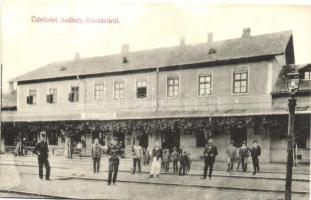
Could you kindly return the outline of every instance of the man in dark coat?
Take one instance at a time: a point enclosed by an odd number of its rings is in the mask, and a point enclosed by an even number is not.
[[[114,186],[115,185],[117,178],[118,171],[119,165],[119,161],[121,156],[121,152],[122,152],[121,148],[117,143],[117,138],[114,138],[108,148],[107,153],[109,156],[109,166],[108,181],[108,185],[111,185],[111,180]]]
[[[258,172],[259,172],[259,160],[258,158],[261,154],[261,149],[259,145],[258,145],[256,140],[254,140],[253,143],[253,147],[251,149],[251,154],[253,165],[254,170],[253,175],[257,174],[255,173]]]
[[[239,155],[241,160],[242,166],[243,173],[244,172],[248,171],[247,170],[247,160],[249,156],[250,149],[247,147],[246,142],[247,141],[243,141],[242,146],[239,151]]]
[[[179,176],[183,176],[185,175],[186,167],[186,166],[189,161],[186,151],[184,151],[182,156],[180,158],[180,165],[179,172]]]
[[[50,180],[50,165],[48,159],[48,153],[49,151],[48,146],[46,140],[46,136],[45,134],[41,134],[40,137],[40,141],[36,143],[35,147],[33,151],[34,154],[37,154],[39,167],[39,177],[42,181],[43,177],[43,165],[45,166],[46,170],[46,180]]]
[[[173,151],[171,155],[171,158],[173,162],[173,167],[174,173],[178,173],[178,162],[180,159],[179,153],[177,148],[175,147],[174,146]]]
[[[217,148],[214,144],[213,140],[211,139],[208,140],[208,145],[206,145],[204,152],[203,151],[205,165],[204,166],[204,173],[202,178],[200,179],[206,179],[207,175],[207,169],[209,169],[209,173],[208,175],[211,180],[212,175],[213,167],[215,160],[216,155],[217,157],[218,152]]]

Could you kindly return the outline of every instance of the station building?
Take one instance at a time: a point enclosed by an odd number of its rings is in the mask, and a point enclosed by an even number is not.
[[[94,138],[99,138],[101,145],[107,145],[114,135],[123,143],[125,150],[129,152],[137,137],[143,147],[153,147],[156,141],[160,141],[163,148],[171,148],[175,146],[192,154],[193,159],[199,158],[208,139],[213,138],[219,150],[218,160],[225,160],[225,149],[232,139],[238,148],[245,140],[250,147],[253,140],[257,140],[262,149],[261,162],[286,162],[288,109],[287,104],[288,95],[284,75],[289,70],[287,65],[295,63],[293,39],[292,31],[288,31],[251,36],[250,29],[245,28],[241,37],[220,41],[213,41],[213,36],[210,32],[205,43],[188,45],[182,37],[179,45],[170,47],[131,52],[128,44],[122,45],[120,54],[86,58],[80,58],[79,53],[71,60],[50,63],[35,70],[10,80],[11,85],[16,84],[16,106],[9,106],[2,113],[2,141],[7,147],[14,146],[16,138],[20,138],[29,146],[34,145],[38,138],[39,133],[43,131],[47,133],[50,147],[57,156],[63,151],[66,137],[70,137],[74,141],[85,140],[88,153]],[[302,78],[299,90],[297,94],[296,123],[297,158],[302,162],[309,162],[311,110],[311,64],[295,65]]]

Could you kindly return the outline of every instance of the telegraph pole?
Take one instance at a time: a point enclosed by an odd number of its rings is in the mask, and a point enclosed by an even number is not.
[[[3,43],[2,36],[2,18],[3,2],[0,1],[0,32],[0,62],[1,66],[0,73],[0,91],[0,155],[2,152],[2,148],[4,149],[4,147],[2,147],[2,87],[3,87],[2,80],[3,79],[2,76],[3,67],[2,62],[3,64],[2,55],[2,41]]]
[[[0,155],[2,152],[2,147],[3,149],[2,144],[2,92],[3,82],[2,78],[3,80],[2,76],[3,76],[2,74],[3,70],[3,66],[1,63],[0,76],[0,80],[1,78],[0,82],[1,86],[0,87]]]

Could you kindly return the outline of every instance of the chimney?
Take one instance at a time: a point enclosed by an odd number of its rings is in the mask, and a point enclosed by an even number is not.
[[[129,53],[129,44],[123,44],[121,50],[121,52],[124,56],[125,55]]]
[[[77,53],[75,53],[75,60],[79,60],[80,59],[80,55],[77,51]]]
[[[123,63],[128,63],[128,60],[127,55],[129,52],[129,45],[127,44],[123,44],[121,48],[122,62]]]
[[[183,35],[180,39],[180,45],[181,47],[185,46],[186,42],[185,44],[185,37]]]
[[[213,41],[213,34],[214,33],[210,32],[208,34],[208,43],[212,43]]]
[[[245,38],[249,38],[250,36],[251,29],[249,28],[245,28],[243,29],[243,33],[242,37]]]

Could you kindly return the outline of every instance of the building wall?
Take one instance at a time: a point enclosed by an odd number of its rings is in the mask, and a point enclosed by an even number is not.
[[[163,101],[160,101],[160,105],[163,105],[163,109],[166,109],[164,101],[166,101],[170,110],[178,110],[183,109],[182,104],[187,109],[191,110],[196,109],[203,109],[218,110],[252,108],[256,103],[256,108],[267,108],[271,106],[270,92],[268,90],[268,68],[273,62],[263,61],[261,62],[232,65],[218,66],[199,69],[191,69],[160,72],[159,79],[159,98]],[[248,93],[244,94],[233,94],[233,72],[243,72],[248,70]],[[212,94],[204,98],[198,96],[198,76],[203,74],[208,75],[212,75]],[[179,97],[167,97],[167,77],[171,76],[179,76],[180,80],[180,92]],[[189,101],[192,99],[196,99],[193,101]]]
[[[156,72],[150,72],[146,73],[131,74],[74,80],[51,82],[36,83],[32,84],[18,85],[18,115],[27,116],[30,121],[32,115],[36,117],[41,116],[58,116],[67,115],[69,119],[81,119],[80,113],[89,113],[111,111],[116,112],[137,111],[146,111],[151,112],[156,110]],[[271,79],[271,68],[272,62],[264,61],[254,63],[230,65],[170,71],[159,71],[158,93],[159,111],[180,111],[209,110],[224,111],[230,109],[267,109],[271,108],[271,99],[269,81]],[[244,94],[233,94],[233,72],[242,72],[248,70],[248,93]],[[202,74],[212,75],[212,94],[208,96],[202,97],[198,96],[198,76]],[[180,90],[179,97],[167,97],[167,78],[173,75],[179,76]],[[140,79],[147,79],[147,99],[136,99],[136,81]],[[114,82],[121,80],[125,82],[125,96],[124,100],[114,100]],[[94,84],[98,82],[103,82],[105,86],[104,101],[94,101]],[[79,102],[68,102],[68,95],[72,86],[79,86]],[[46,102],[46,98],[49,88],[57,88],[57,104],[50,104]],[[37,89],[37,105],[29,105],[25,102],[30,89]],[[60,120],[64,119],[59,117]]]
[[[169,71],[159,71],[158,94],[156,99],[156,72],[101,77],[76,80],[71,80],[20,85],[17,86],[18,111],[15,117],[21,116],[30,121],[34,121],[48,118],[50,116],[54,116],[56,120],[70,119],[81,120],[81,113],[107,113],[132,112],[132,116],[141,111],[147,111],[151,113],[156,110],[156,105],[155,100],[158,99],[159,111],[214,111],[241,110],[245,109],[249,110],[256,109],[268,110],[279,106],[283,108],[287,106],[287,99],[283,98],[271,99],[271,92],[279,76],[279,72],[285,62],[284,55],[276,56],[275,61],[265,61],[253,63],[219,66]],[[247,128],[247,138],[248,146],[251,146],[252,140],[257,140],[262,149],[262,154],[260,158],[261,162],[284,162],[286,159],[286,139],[280,137],[274,132],[269,130],[263,133],[254,132],[253,128]],[[199,159],[203,151],[204,147],[196,147],[196,137],[194,132],[190,135],[181,134],[180,139],[180,147],[188,152],[192,154],[193,159]],[[248,94],[233,94],[233,72],[242,72],[248,70]],[[222,161],[226,161],[225,151],[231,140],[230,133],[225,132],[214,136],[214,140],[219,152],[217,160]],[[203,74],[208,75],[212,75],[212,94],[206,97],[198,97],[198,76]],[[171,76],[178,76],[180,85],[179,97],[167,97],[167,78]],[[140,79],[147,79],[147,99],[136,99],[136,81]],[[124,100],[114,100],[114,81],[125,80],[125,96]],[[103,82],[105,87],[104,101],[94,101],[94,83]],[[68,96],[71,86],[79,86],[80,93],[78,102],[73,103],[68,101]],[[57,104],[47,104],[46,99],[49,88],[57,88]],[[26,98],[29,94],[29,89],[37,89],[37,105],[27,105]],[[296,103],[300,106],[306,106],[310,105],[311,97],[300,97]],[[157,138],[154,134],[149,136],[149,147],[154,147],[156,141],[161,141],[161,138]],[[300,149],[303,158],[309,158],[309,149]],[[308,148],[310,148],[310,135],[308,138]],[[131,143],[125,147],[130,150]],[[61,144],[53,148],[57,149],[63,145]],[[91,138],[85,140],[91,144]]]
[[[283,97],[281,98],[274,98],[272,103],[272,107],[276,109],[285,110],[289,109],[288,108],[288,97]],[[310,107],[311,103],[311,96],[300,96],[296,98],[297,100],[297,104],[296,109],[302,111],[303,111],[303,107],[308,108],[306,107]]]

